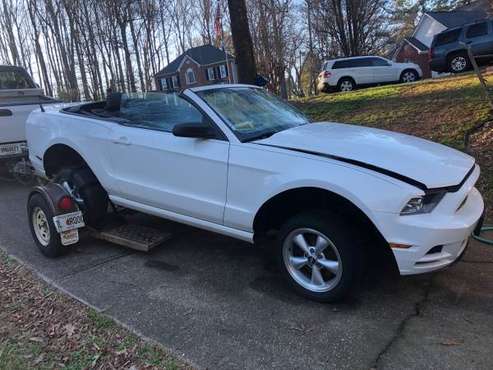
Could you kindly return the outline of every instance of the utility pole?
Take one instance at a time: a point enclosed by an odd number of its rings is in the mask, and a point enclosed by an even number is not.
[[[238,79],[240,83],[254,84],[257,76],[256,66],[253,49],[253,45],[250,32],[246,8],[245,0],[228,0],[228,6],[230,15],[232,38],[236,56],[236,60],[238,68]]]

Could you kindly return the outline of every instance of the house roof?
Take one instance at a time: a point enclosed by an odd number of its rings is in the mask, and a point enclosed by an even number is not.
[[[210,45],[205,45],[196,47],[189,49],[179,56],[160,71],[155,75],[162,75],[176,73],[180,67],[184,58],[188,56],[200,65],[206,65],[223,62],[226,59],[224,51],[214,46]],[[234,56],[228,53],[228,59],[234,59]]]
[[[442,24],[448,28],[452,28],[477,21],[482,19],[487,18],[486,12],[482,10],[455,10],[451,11],[432,11],[425,13],[437,21]]]
[[[425,52],[428,51],[429,48],[424,44],[420,41],[414,37],[409,37],[404,40],[413,46],[419,51],[421,52]]]

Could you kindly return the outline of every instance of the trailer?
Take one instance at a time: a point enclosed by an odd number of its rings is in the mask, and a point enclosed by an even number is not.
[[[105,241],[142,252],[148,252],[155,247],[162,244],[171,238],[171,234],[152,227],[135,223],[127,218],[124,211],[113,206],[103,227],[98,229],[87,226],[84,220],[84,208],[63,184],[50,182],[42,186],[37,186],[33,188],[28,197],[27,208],[29,226],[35,243],[43,255],[50,258],[56,258],[66,253],[71,245],[79,244],[81,234],[85,234],[89,237]]]

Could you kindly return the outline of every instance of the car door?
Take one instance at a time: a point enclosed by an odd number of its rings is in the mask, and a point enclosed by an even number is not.
[[[493,54],[493,36],[491,32],[491,22],[481,22],[469,26],[466,30],[465,33],[466,44],[470,45],[473,55],[478,56],[483,56]]]
[[[119,195],[128,201],[216,223],[223,223],[223,213],[226,200],[227,172],[229,149],[229,142],[220,136],[216,139],[204,139],[177,137],[172,134],[171,129],[178,123],[202,121],[206,124],[210,124],[209,119],[189,103],[175,95],[167,94],[159,94],[171,98],[157,102],[143,102],[141,107],[134,106],[123,110],[120,116],[131,121],[116,128],[109,148],[112,158],[115,178],[118,184]]]
[[[398,80],[398,72],[396,67],[389,61],[383,58],[376,57],[372,57],[371,60],[372,65],[371,70],[373,75],[373,79],[374,83],[381,83],[392,82]]]

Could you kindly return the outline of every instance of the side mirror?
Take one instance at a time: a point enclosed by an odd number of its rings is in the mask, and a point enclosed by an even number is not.
[[[216,132],[213,127],[210,126],[203,123],[182,123],[174,126],[172,132],[174,136],[181,137],[195,138],[206,139],[212,139],[217,137]]]

